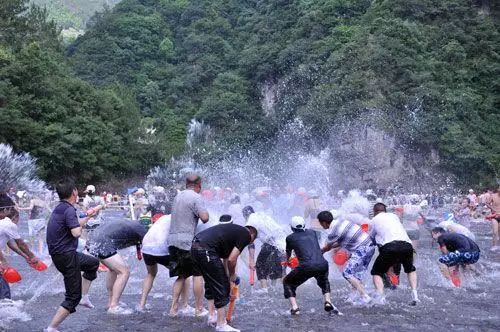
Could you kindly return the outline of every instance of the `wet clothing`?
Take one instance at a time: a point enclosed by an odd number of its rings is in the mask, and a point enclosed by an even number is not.
[[[466,236],[456,233],[450,233],[452,232],[443,234],[437,238],[437,241],[442,248],[444,245],[449,252],[456,252],[454,251],[463,252],[480,252],[478,245],[472,240]]]
[[[287,236],[286,241],[286,249],[287,257],[291,257],[291,251],[293,250],[299,261],[299,266],[304,267],[313,267],[311,268],[328,266],[328,262],[324,258],[316,238],[314,231],[306,229],[305,231],[301,231],[295,232]]]
[[[406,232],[397,215],[393,214],[394,213],[381,212],[374,217],[370,226],[371,231],[370,232],[371,237],[375,239],[377,245],[382,246],[391,242],[396,241],[407,241],[411,246],[411,241],[408,236]]]
[[[328,263],[324,258],[315,235],[314,231],[306,229],[305,231],[297,231],[286,237],[286,249],[287,257],[291,256],[293,250],[299,261],[299,266],[291,271],[283,280],[284,294],[285,298],[296,297],[296,289],[302,284],[310,278],[314,277],[317,281],[318,285],[322,290],[323,294],[330,292],[330,285],[328,279]]]
[[[73,236],[70,229],[80,227],[75,207],[67,201],[61,201],[53,211],[49,220],[47,227],[46,241],[47,243],[49,253],[51,256],[57,254],[63,254],[69,252],[74,252],[78,246],[78,239]]]
[[[1,251],[10,240],[16,240],[21,239],[18,229],[18,225],[11,221],[11,219],[6,217],[6,218],[0,220],[0,249]]]
[[[146,228],[138,222],[134,221],[111,221],[97,227],[90,235],[87,242],[87,246],[89,253],[101,259],[106,259],[116,254],[118,250],[126,248],[135,245],[140,245],[146,233]]]
[[[198,270],[193,261],[190,250],[184,250],[173,246],[169,246],[170,266],[170,277],[176,277],[187,278],[191,276],[200,276],[201,272]]]
[[[169,254],[168,247],[168,236],[171,223],[170,215],[164,215],[155,222],[149,229],[142,241],[142,253],[154,256],[166,256]]]
[[[170,268],[170,257],[169,255],[159,256],[155,256],[144,253],[143,254],[143,258],[146,265],[151,266],[159,264],[165,266],[166,268]]]
[[[347,220],[342,221],[338,220],[334,220],[331,224],[329,230],[328,229],[329,234],[327,240],[328,243],[333,243],[337,242],[341,247],[349,251],[355,251],[358,247],[363,246],[368,246],[372,245],[372,240],[367,233],[364,232],[358,225],[351,222]]]
[[[371,271],[371,275],[377,275],[382,276],[388,271],[391,266],[398,265],[402,264],[404,269],[405,273],[409,273],[417,270],[413,264],[413,257],[414,251],[412,245],[406,241],[393,241],[379,247],[379,254],[375,261]]]
[[[375,245],[365,245],[363,246],[359,246],[352,252],[350,257],[346,264],[342,274],[344,278],[349,279],[353,277],[361,281],[368,267],[375,252]]]
[[[235,247],[241,252],[246,246],[250,244],[251,238],[250,234],[247,228],[233,224],[221,224],[212,227],[197,234],[192,243],[191,254],[196,267],[202,274],[205,281],[205,298],[208,300],[214,300],[215,308],[221,308],[225,306],[229,303],[230,289],[230,283],[221,259],[227,259]]]
[[[11,299],[11,292],[9,284],[4,279],[1,273],[0,274],[0,300],[5,299]]]
[[[462,252],[456,251],[454,252],[449,252],[448,254],[444,255],[439,258],[439,262],[448,266],[464,265],[473,264],[478,261],[480,257],[480,251],[472,252]]]
[[[266,243],[265,242],[262,246],[257,258],[255,266],[258,280],[270,279],[273,280],[283,278],[284,268],[280,263],[285,260],[282,253],[276,247]]]
[[[171,218],[171,224],[172,223],[169,234],[169,239],[170,245],[186,251],[190,249],[195,232],[196,227],[198,223],[199,215],[207,212],[201,196],[191,189],[186,189],[177,195],[174,201]]]
[[[82,296],[82,276],[81,272],[83,272],[83,278],[92,281],[96,279],[99,265],[99,261],[95,258],[91,256],[76,252],[76,250],[74,251],[51,255],[54,265],[64,278],[65,290],[65,300],[60,305],[71,313],[75,312]]]

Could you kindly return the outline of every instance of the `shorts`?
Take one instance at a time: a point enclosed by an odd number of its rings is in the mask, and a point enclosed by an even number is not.
[[[108,245],[99,246],[95,244],[89,244],[88,241],[85,247],[90,254],[95,257],[96,257],[101,260],[109,258],[117,254],[118,253],[117,249],[112,246]]]
[[[221,308],[225,306],[229,303],[230,295],[230,283],[223,264],[222,260],[214,250],[202,248],[192,248],[191,253],[193,262],[196,266],[197,270],[199,270],[205,281],[205,298],[208,300],[213,300],[216,308]]]
[[[82,294],[82,276],[81,272],[83,271],[83,278],[92,281],[96,279],[99,262],[96,258],[75,251],[59,254],[51,255],[54,265],[64,278],[65,292],[65,300],[60,305],[71,313],[75,312],[76,308],[81,300]]]
[[[272,280],[279,279],[283,277],[284,273],[284,268],[281,264],[282,261],[285,260],[279,249],[269,244],[265,243],[262,246],[256,261],[256,272],[258,280],[263,280],[268,278]]]
[[[372,245],[368,246],[361,246],[356,249],[351,255],[345,266],[343,273],[343,278],[349,279],[353,277],[361,281],[363,276],[367,269],[375,252],[375,246]]]
[[[418,230],[408,230],[406,231],[410,240],[411,240],[415,241],[420,239],[420,230],[416,229]]]
[[[194,264],[191,255],[191,251],[187,250],[180,249],[174,246],[169,246],[170,262],[170,277],[176,277],[187,278],[191,276],[201,276],[200,271],[196,268]]]
[[[39,235],[46,227],[47,223],[45,219],[43,218],[39,218],[41,219],[32,219],[28,220],[28,227],[29,235],[30,237]]]
[[[328,264],[324,265],[317,268],[309,268],[300,266],[294,269],[283,279],[284,297],[287,299],[291,297],[296,297],[296,289],[310,278],[315,278],[319,287],[321,288],[323,294],[330,292],[330,284],[328,278]]]
[[[448,266],[464,265],[473,264],[477,262],[479,260],[480,256],[480,252],[463,252],[455,251],[442,256],[439,258],[439,262]]]
[[[371,275],[378,275],[382,277],[389,269],[392,266],[396,264],[402,264],[404,269],[405,273],[409,273],[417,270],[413,264],[413,256],[414,252],[413,248],[411,244],[405,241],[393,241],[386,244],[379,248],[379,255],[376,259],[371,271]]]
[[[159,264],[164,266],[169,269],[170,263],[170,257],[169,255],[161,256],[155,256],[144,253],[143,252],[143,257],[145,264],[149,266],[153,266]]]

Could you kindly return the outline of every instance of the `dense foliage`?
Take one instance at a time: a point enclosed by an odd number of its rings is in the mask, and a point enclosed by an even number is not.
[[[1,69],[2,90],[15,97],[7,106],[18,115],[12,121],[31,125],[12,125],[9,134],[0,134],[17,148],[33,152],[46,166],[58,160],[45,144],[63,144],[78,155],[91,144],[78,143],[72,137],[66,142],[55,139],[62,134],[57,129],[43,145],[36,128],[46,131],[59,116],[41,116],[37,107],[52,107],[48,114],[65,113],[73,105],[76,91],[86,95],[78,100],[82,113],[94,126],[75,126],[83,139],[125,139],[122,135],[137,128],[117,123],[117,119],[130,120],[156,131],[154,136],[139,141],[154,145],[150,159],[132,158],[140,169],[153,160],[162,161],[183,151],[187,123],[193,116],[214,128],[214,137],[220,144],[240,148],[260,143],[269,144],[286,124],[300,117],[316,142],[328,137],[333,127],[378,113],[372,122],[397,139],[410,152],[425,155],[437,150],[443,170],[453,172],[462,182],[487,184],[500,177],[500,41],[498,4],[488,0],[276,0],[124,0],[112,9],[94,17],[86,33],[66,49],[72,69],[87,83],[74,79],[55,47],[42,47],[43,39],[32,43],[26,40],[21,47],[3,46],[1,60],[9,65]],[[95,159],[91,169],[79,162],[78,170],[102,175],[101,169],[126,169],[131,167],[124,149],[137,151],[128,135],[118,152],[102,146],[91,153]],[[51,83],[43,85],[43,91],[31,90],[30,81],[40,82],[39,78]],[[40,116],[43,122],[30,123],[35,116]],[[113,154],[117,159],[102,157]],[[135,102],[141,113],[136,113]]]
[[[117,84],[104,88],[97,89],[75,76],[67,64],[58,39],[58,30],[54,23],[47,21],[45,11],[35,7],[27,10],[26,1],[6,0],[0,3],[0,142],[7,142],[19,151],[27,151],[37,158],[41,174],[45,179],[52,180],[65,175],[72,175],[83,181],[94,179],[102,179],[111,175],[122,176],[138,171],[145,172],[151,163],[147,160],[155,160],[154,148],[155,144],[151,144],[144,138],[145,132],[140,130],[142,119],[134,96],[125,88]]]
[[[324,133],[334,124],[374,110],[383,110],[385,119],[374,119],[411,151],[425,154],[434,149],[439,152],[443,167],[467,182],[493,181],[500,169],[499,59],[500,43],[498,8],[491,1],[451,0],[445,1],[423,0],[290,0],[268,1],[216,0],[124,0],[112,11],[100,16],[95,25],[73,45],[69,52],[79,75],[93,84],[104,85],[117,81],[127,85],[136,93],[142,112],[155,118],[167,112],[180,118],[184,123],[194,115],[214,127],[220,139],[247,144],[272,138],[279,128],[295,117],[302,118],[314,133]],[[261,107],[262,91],[275,89],[271,107],[266,113]]]

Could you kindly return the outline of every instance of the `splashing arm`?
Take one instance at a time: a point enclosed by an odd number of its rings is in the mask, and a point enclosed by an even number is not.
[[[1,251],[0,252],[0,272],[8,266],[8,262],[7,261],[3,255]]]

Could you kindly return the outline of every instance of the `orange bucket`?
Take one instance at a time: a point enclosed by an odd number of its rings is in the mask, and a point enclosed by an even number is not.
[[[11,283],[16,283],[22,280],[22,278],[18,271],[13,268],[9,267],[3,271],[3,277],[6,282]]]

